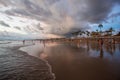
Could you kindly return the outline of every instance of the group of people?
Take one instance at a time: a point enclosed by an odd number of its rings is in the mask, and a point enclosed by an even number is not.
[[[40,43],[44,43],[43,44],[45,48],[45,45],[46,41],[42,40],[40,40]],[[23,43],[24,46],[26,41],[25,40],[22,41]],[[34,44],[35,44],[33,39],[32,42]]]

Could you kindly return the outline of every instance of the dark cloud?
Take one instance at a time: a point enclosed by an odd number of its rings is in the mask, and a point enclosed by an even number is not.
[[[5,13],[9,15],[17,16],[17,14],[24,16],[25,16],[39,20],[47,20],[48,17],[52,15],[51,12],[45,9],[44,9],[37,4],[34,3],[28,0],[21,0],[21,2],[17,3],[19,2],[15,2],[15,5],[12,5],[13,7],[17,7],[10,10],[6,10]],[[23,5],[22,6],[18,6],[20,7],[16,6],[17,4],[19,5]],[[8,4],[10,5],[12,4]]]
[[[6,27],[10,27],[11,26],[3,21],[0,21],[0,25],[2,25]]]
[[[16,26],[14,28],[18,29],[16,30],[21,30],[21,28]]]
[[[107,20],[105,19],[108,19],[108,16],[110,12],[111,12],[114,5],[119,4],[120,4],[120,0],[0,0],[0,4],[5,4],[3,5],[7,6],[11,5],[9,6],[16,7],[10,10],[5,11],[6,14],[12,15],[16,16],[16,14],[21,14],[19,15],[25,16],[36,19],[41,21],[45,21],[47,23],[51,25],[51,33],[64,33],[71,32],[74,28],[74,30],[79,29],[87,29],[91,28],[87,24],[101,23]],[[117,15],[119,15],[118,13]]]
[[[112,0],[85,0],[83,1],[84,5],[80,7],[82,7],[82,9],[78,9],[77,15],[74,16],[76,17],[80,17],[79,20],[80,21],[86,21],[92,23],[99,23],[106,20],[106,19],[108,15],[111,11],[113,6],[114,6],[116,2],[115,2]],[[80,3],[81,5],[83,4],[81,3]]]

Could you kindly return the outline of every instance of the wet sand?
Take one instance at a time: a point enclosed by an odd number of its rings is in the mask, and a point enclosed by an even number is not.
[[[44,47],[44,44],[36,43],[37,44],[24,47],[26,46],[20,48],[19,50],[21,50],[27,53],[32,56],[34,56],[35,60],[37,58],[43,61],[43,62],[47,62],[51,65],[52,71],[55,75],[55,80],[120,80],[120,44],[110,45],[108,45],[104,44],[102,48],[97,45],[99,44],[93,43],[88,43],[90,44],[82,43],[77,43],[79,44],[71,43],[58,43],[54,42],[52,43],[46,43]],[[42,80],[44,79],[39,79]]]
[[[96,43],[92,43],[88,45],[82,43],[78,44],[74,44],[58,43],[46,43],[46,46],[41,50],[44,50],[39,52],[41,53],[31,53],[29,54],[29,49],[30,50],[34,48],[39,45],[33,45],[35,46],[33,47],[24,47],[25,50],[24,51],[28,52],[29,55],[31,55],[41,59],[47,60],[48,62],[52,67],[52,72],[55,73],[56,80],[120,80],[120,53],[120,49],[119,45],[114,45],[108,46],[104,45],[103,48],[100,48]]]
[[[19,44],[15,45],[15,44],[11,46],[11,44],[7,44],[7,46],[3,45],[5,44],[0,45],[0,80],[54,80],[55,77],[54,76],[49,65],[47,64],[49,63],[47,63],[41,59],[39,59],[35,57],[31,56],[24,52],[19,50],[19,48],[24,46],[26,45],[22,45],[20,42],[21,45],[17,45]]]
[[[65,44],[57,44],[53,46],[48,45],[45,50],[44,53],[41,54],[46,55],[46,57],[42,57],[47,60],[52,67],[52,69],[56,76],[56,80],[120,80],[120,55],[119,51],[120,51],[118,47],[116,45],[116,51],[112,54],[106,51],[104,47],[103,48],[103,54],[98,48],[98,51],[95,49],[100,47],[97,47],[93,48],[93,45],[96,45],[94,44],[91,46],[89,45],[90,50],[88,51],[85,44],[80,44],[79,47],[74,45],[70,46],[71,45],[67,44],[63,43]],[[53,45],[53,43],[51,44],[52,45]],[[101,55],[102,53],[102,57]]]

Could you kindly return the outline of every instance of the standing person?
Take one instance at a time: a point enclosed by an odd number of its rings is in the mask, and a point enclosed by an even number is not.
[[[25,44],[25,40],[23,40],[23,46]]]
[[[101,37],[99,40],[99,45],[101,49],[103,45],[103,39]]]

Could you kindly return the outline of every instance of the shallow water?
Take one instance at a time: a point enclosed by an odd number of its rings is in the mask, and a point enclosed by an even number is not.
[[[48,63],[52,66],[52,70],[56,77],[56,80],[120,80],[120,44],[115,44],[108,45],[110,44],[105,44],[101,47],[96,43],[88,43],[90,44],[82,43],[48,43],[44,49],[44,51],[43,52],[39,54],[39,57],[44,59],[48,61]]]
[[[19,50],[18,51],[19,47],[24,46],[24,45],[19,46],[17,45],[13,47],[11,47],[9,46],[13,46],[14,45],[10,45],[6,44],[8,47],[7,48],[4,44],[4,47],[0,47],[0,80],[54,80],[54,75],[52,74],[51,69],[47,62],[37,58],[29,55],[26,53]]]

